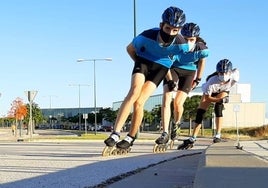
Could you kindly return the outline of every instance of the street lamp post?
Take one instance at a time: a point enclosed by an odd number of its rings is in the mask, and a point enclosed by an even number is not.
[[[80,101],[81,97],[80,98],[81,95],[80,94],[81,86],[91,86],[87,84],[69,84],[69,86],[78,86],[78,92],[79,90],[78,97],[78,101],[79,105],[78,109],[79,123],[79,130],[81,130],[81,109],[80,111],[81,107],[81,101],[80,103],[81,99]]]
[[[94,121],[95,129],[95,136],[97,133],[97,116],[96,101],[97,103],[96,94],[96,67],[95,62],[98,61],[112,61],[112,58],[102,58],[98,59],[78,59],[77,62],[93,61],[94,66],[93,70],[94,68],[94,74],[93,72],[94,76],[94,103],[95,119],[95,123]]]
[[[134,30],[134,37],[136,37],[136,1],[134,0],[133,3],[134,3],[133,6],[133,15],[134,19],[133,24],[134,22],[134,28],[133,26]]]

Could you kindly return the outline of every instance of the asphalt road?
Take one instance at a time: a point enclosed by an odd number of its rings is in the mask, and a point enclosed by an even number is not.
[[[111,188],[140,187],[171,188],[216,187],[240,187],[238,185],[245,187],[267,187],[267,161],[268,151],[267,140],[262,140],[242,141],[240,146],[243,146],[243,150],[239,150],[235,147],[237,143],[233,141],[229,141],[211,145],[211,138],[199,138],[193,149],[181,151],[174,149],[169,149],[166,153],[156,154],[153,153],[154,139],[159,135],[153,134],[140,135],[140,139],[136,140],[131,152],[125,156],[116,156],[102,157],[101,154],[104,147],[103,141],[95,141],[91,140],[83,141],[63,141],[55,140],[35,142],[17,142],[8,129],[6,132],[0,129],[0,188],[63,188],[83,188],[100,188],[104,187]],[[43,131],[43,134],[55,135],[62,134],[69,134],[61,131],[53,130]],[[144,137],[150,138],[147,141]]]
[[[164,162],[176,159],[179,157],[197,155],[210,145],[209,141],[205,140],[191,150],[184,151],[180,151],[173,149],[161,154],[153,154],[154,140],[137,140],[130,153],[125,156],[116,156],[102,157],[101,154],[104,147],[103,141],[91,141],[73,142],[6,142],[4,141],[0,142],[0,187],[3,188],[35,188],[39,187],[46,188],[52,188],[62,187],[66,188],[79,187],[93,187],[97,185],[110,184],[119,180],[122,175],[126,176],[130,175],[138,170],[147,169],[148,167],[155,166]],[[186,162],[183,167],[197,163],[198,157],[194,157]],[[185,182],[192,182],[194,177],[194,173],[184,178]],[[198,166],[194,166],[193,173]],[[186,170],[187,168],[182,168]]]

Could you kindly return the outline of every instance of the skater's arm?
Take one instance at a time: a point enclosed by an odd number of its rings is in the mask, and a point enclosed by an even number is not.
[[[210,95],[204,95],[205,101],[216,103],[214,102],[222,102],[223,98],[227,97],[228,95],[228,93],[227,92],[223,92],[214,97]]]
[[[170,69],[169,69],[166,75],[166,77],[167,81],[172,80],[172,75]]]
[[[205,67],[206,60],[207,59],[203,58],[199,60],[198,63],[198,68],[196,72],[196,79],[200,79],[201,80]]]
[[[136,51],[133,45],[132,44],[131,42],[127,47],[127,51],[129,55],[133,60],[135,63],[137,59],[136,58]]]

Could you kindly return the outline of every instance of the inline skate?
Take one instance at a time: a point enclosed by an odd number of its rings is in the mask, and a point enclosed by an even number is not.
[[[190,138],[188,139],[183,141],[183,143],[176,148],[179,150],[186,150],[192,148],[194,145],[195,139],[194,138]]]
[[[153,153],[158,153],[165,152],[167,149],[168,145],[169,137],[168,133],[164,132],[163,132],[160,137],[155,140],[155,144],[156,143],[153,148]]]

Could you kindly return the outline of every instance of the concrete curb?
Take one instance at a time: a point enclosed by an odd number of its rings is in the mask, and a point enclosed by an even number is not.
[[[242,150],[236,149],[235,142],[231,141],[213,144],[207,148],[200,160],[194,183],[194,188],[227,188],[225,187],[232,188],[240,187],[247,188],[257,187],[260,188],[266,188],[267,186],[268,163],[255,155]]]

